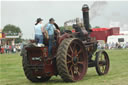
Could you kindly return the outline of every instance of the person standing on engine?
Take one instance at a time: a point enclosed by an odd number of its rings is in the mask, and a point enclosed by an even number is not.
[[[43,41],[43,32],[42,34],[43,30],[43,26],[42,23],[43,19],[39,18],[38,17],[35,25],[34,27],[35,29],[35,37],[36,43],[39,47],[44,46]]]
[[[52,17],[50,20],[49,18],[49,23],[47,24],[46,29],[48,32],[49,37],[49,41],[48,54],[50,57],[52,54],[52,50],[54,37],[54,30],[56,30],[56,28],[54,26],[55,21]]]

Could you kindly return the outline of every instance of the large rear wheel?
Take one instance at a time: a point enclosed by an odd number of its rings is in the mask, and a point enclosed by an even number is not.
[[[29,64],[29,59],[28,61],[29,57],[27,54],[27,50],[24,48],[31,47],[36,47],[34,45],[30,43],[30,44],[25,45],[22,50],[21,55],[22,57],[23,55],[22,62],[23,68],[25,75],[27,78],[29,80],[33,82],[44,82],[49,80],[50,78],[51,77],[43,76],[44,75],[38,76],[36,76],[32,73],[34,73],[32,69],[30,69],[32,68],[28,66]]]
[[[86,73],[87,72],[88,64],[88,57],[87,53],[83,44],[79,39],[74,38],[71,38],[63,40],[59,46],[57,53],[57,67],[59,74],[64,81],[69,82],[77,81],[82,79]]]

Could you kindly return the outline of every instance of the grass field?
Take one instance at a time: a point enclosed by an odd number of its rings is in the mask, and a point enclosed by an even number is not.
[[[22,61],[21,63],[22,57],[18,55],[20,54],[0,54],[0,85],[128,85],[128,50],[107,50],[108,53],[110,58],[111,64],[109,74],[104,76],[98,76],[95,70],[95,68],[89,68],[87,74],[84,78],[83,80],[73,83],[67,83],[63,82],[61,78],[58,76],[53,76],[50,80],[50,81],[43,83],[31,83],[29,80],[28,81],[24,75],[24,73],[22,67]]]

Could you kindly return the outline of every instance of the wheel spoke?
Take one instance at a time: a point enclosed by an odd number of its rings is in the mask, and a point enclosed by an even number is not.
[[[73,57],[68,53],[67,56],[71,58]]]
[[[102,67],[102,71],[103,73],[105,69],[103,65]]]
[[[101,66],[103,65],[99,63],[99,66]]]
[[[77,69],[75,69],[77,75],[80,76],[79,67],[77,65]]]
[[[77,56],[77,49],[75,49],[74,56]]]
[[[68,64],[72,63],[72,61],[67,61],[67,65]]]
[[[71,75],[74,79],[74,74],[72,70],[74,69],[72,69],[73,65],[71,65],[69,71],[70,73],[71,71]]]
[[[101,59],[103,62],[104,58],[104,54],[102,54]]]
[[[102,55],[101,53],[100,60],[101,62],[102,60]]]
[[[104,54],[101,54],[99,61],[99,65],[102,66],[104,66]]]
[[[100,66],[100,70],[103,74],[104,73],[104,69],[103,66]]]
[[[78,64],[83,65],[84,63],[79,61],[78,63],[77,61]]]
[[[103,61],[99,61],[99,65],[102,66],[106,65],[105,64],[105,61],[101,60]]]
[[[73,50],[71,46],[69,47],[70,49],[72,54],[73,54]]]
[[[69,69],[69,71],[71,71],[73,66],[72,64]]]
[[[76,44],[73,46],[73,52],[75,50]]]
[[[78,71],[77,70],[78,76],[80,76],[80,72]]]
[[[82,52],[82,49],[81,49],[78,51],[76,56],[79,57],[78,55]]]
[[[71,76],[74,77],[73,71],[71,69]]]
[[[80,49],[78,53],[78,56],[82,51],[82,49]]]

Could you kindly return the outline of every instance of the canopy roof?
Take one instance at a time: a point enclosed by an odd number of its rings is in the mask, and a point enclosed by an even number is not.
[[[109,30],[109,28],[93,28],[92,31],[104,31]]]

